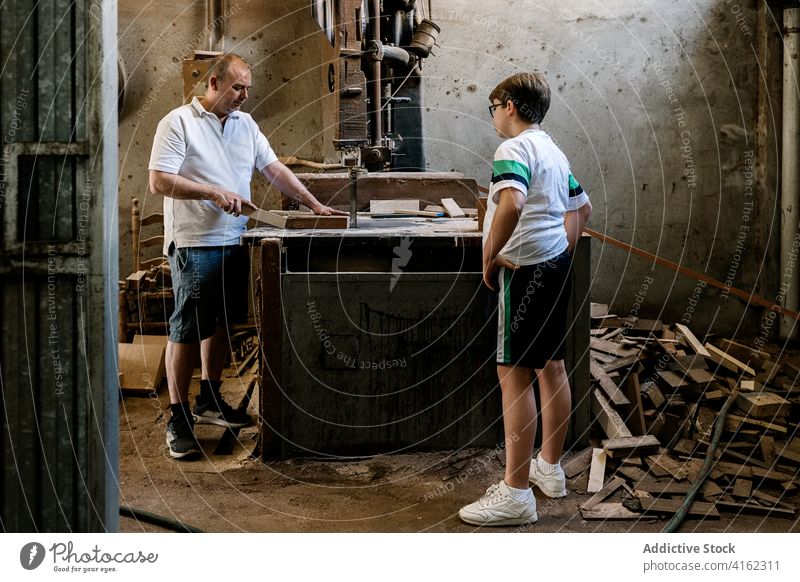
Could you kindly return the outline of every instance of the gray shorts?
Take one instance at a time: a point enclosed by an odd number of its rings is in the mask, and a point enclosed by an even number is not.
[[[229,327],[233,324],[246,322],[248,309],[249,254],[247,248],[242,246],[208,247],[192,247],[176,248],[172,245],[169,251],[168,259],[171,270],[173,292],[175,297],[175,309],[169,321],[169,341],[176,343],[196,343],[213,335],[218,325]]]

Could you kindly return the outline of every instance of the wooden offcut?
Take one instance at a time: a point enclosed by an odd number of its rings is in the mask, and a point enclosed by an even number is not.
[[[622,486],[625,481],[622,477],[613,477],[601,490],[596,493],[588,500],[581,505],[581,509],[591,509],[606,499]]]
[[[163,378],[165,346],[157,344],[141,343],[118,343],[119,371],[121,379],[121,388],[124,392],[132,394],[146,395],[158,389]]]
[[[715,363],[737,374],[743,372],[755,376],[756,373],[754,369],[743,362],[724,352],[710,343],[706,343],[705,347],[709,353],[708,358]]]
[[[590,361],[590,373],[594,379],[598,381],[601,387],[614,405],[626,405],[631,403],[612,379],[608,375],[597,362],[592,359]]]
[[[710,357],[708,351],[687,326],[677,323],[673,325],[680,333],[688,346],[698,354],[704,357]]]
[[[595,389],[592,394],[591,409],[600,424],[609,438],[614,439],[629,437],[633,436],[618,413],[613,408],[606,399],[599,389]]]
[[[335,215],[326,216],[300,211],[278,211],[258,209],[254,210],[248,208],[243,211],[251,220],[281,229],[347,229],[349,224],[349,216]]]
[[[747,416],[755,418],[772,418],[788,416],[791,402],[772,392],[763,392],[761,393],[754,393],[738,394],[736,401],[737,407],[744,411]]]
[[[601,491],[603,489],[605,477],[606,455],[605,450],[596,447],[592,452],[592,457],[587,492],[594,493]]]
[[[683,500],[660,499],[640,499],[642,510],[645,514],[655,513],[662,514],[674,514],[681,510],[683,504]],[[689,506],[687,515],[691,517],[719,518],[719,513],[715,507],[715,503],[695,501]]]
[[[658,451],[660,447],[659,439],[652,435],[646,435],[642,436],[635,436],[620,438],[603,440],[602,444],[609,457],[614,458],[619,458],[634,455],[647,455]]]
[[[444,207],[446,214],[452,218],[461,218],[465,217],[465,214],[458,204],[451,198],[441,198],[441,205]]]
[[[387,200],[370,200],[369,205],[369,212],[374,214],[383,213],[392,213],[400,209],[418,211],[420,210],[420,201],[417,199],[391,199]]]

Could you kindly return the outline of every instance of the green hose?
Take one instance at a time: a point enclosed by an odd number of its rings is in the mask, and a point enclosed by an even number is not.
[[[703,483],[710,473],[715,460],[715,454],[719,444],[724,428],[724,424],[727,413],[730,407],[736,398],[738,391],[734,389],[722,407],[718,416],[715,422],[714,434],[705,458],[704,464],[697,480],[689,490],[684,500],[679,509],[666,526],[662,529],[661,533],[672,533],[676,532],[688,513],[690,507],[693,502],[696,495]]]
[[[120,506],[120,516],[127,517],[149,523],[181,533],[205,533],[204,531],[179,521],[170,519],[159,515],[125,506]]]

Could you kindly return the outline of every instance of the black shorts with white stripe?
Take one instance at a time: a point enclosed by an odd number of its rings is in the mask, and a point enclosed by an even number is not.
[[[542,369],[549,360],[563,360],[565,355],[567,315],[572,283],[571,254],[565,250],[561,255],[538,264],[520,267],[514,271],[504,268],[499,271],[499,283],[497,363],[536,369]]]

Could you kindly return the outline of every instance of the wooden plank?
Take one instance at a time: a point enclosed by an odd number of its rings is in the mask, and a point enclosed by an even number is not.
[[[603,449],[595,448],[592,452],[592,457],[587,492],[594,493],[602,491],[605,478],[606,452]]]
[[[633,482],[637,482],[642,480],[647,477],[647,472],[646,472],[640,468],[631,466],[621,466],[616,469],[616,473],[622,474],[628,479]]]
[[[605,373],[609,373],[632,365],[638,362],[640,358],[640,354],[638,352],[637,354],[621,358],[614,358],[606,363],[602,364],[601,367]]]
[[[132,343],[136,345],[157,345],[163,347],[163,352],[161,357],[155,387],[158,388],[162,379],[166,377],[165,355],[168,341],[170,339],[165,335],[144,335],[136,334],[133,339]]]
[[[640,499],[642,507],[643,513],[675,514],[682,508],[683,500],[662,499],[654,498],[652,499]],[[715,507],[714,503],[698,501],[694,501],[689,508],[687,515],[694,517],[719,518],[719,513]]]
[[[686,371],[686,375],[691,379],[692,383],[701,385],[708,384],[715,381],[716,379],[715,375],[703,368],[688,368]]]
[[[768,465],[772,465],[775,461],[776,455],[774,437],[765,435],[759,441],[759,446],[763,459]]]
[[[608,304],[592,303],[590,305],[590,317],[594,319],[600,318],[604,317],[608,315],[609,308]]]
[[[392,213],[398,209],[402,209],[418,211],[420,210],[420,201],[417,199],[390,199],[388,200],[370,200],[369,205],[369,212],[373,214],[378,213]]]
[[[686,344],[699,355],[706,357],[710,357],[708,351],[687,326],[679,323],[675,323],[674,326],[680,333]]]
[[[586,520],[638,520],[642,517],[640,513],[634,512],[626,508],[620,503],[600,503],[589,509],[580,509],[581,517]]]
[[[612,439],[629,437],[633,436],[619,415],[608,402],[599,389],[595,389],[592,393],[593,397],[591,403],[592,411],[608,437]]]
[[[432,211],[418,210],[396,209],[395,214],[414,216],[426,217],[430,217],[434,218],[443,216],[444,214],[440,212]]]
[[[625,481],[622,477],[615,477],[607,483],[600,491],[596,493],[579,507],[582,509],[591,509],[607,498],[623,485]]]
[[[736,401],[737,407],[744,411],[748,417],[759,418],[767,418],[784,417],[788,415],[791,405],[789,401],[772,392],[765,392],[761,393],[756,393],[738,394]]]
[[[157,389],[163,378],[159,373],[164,367],[164,347],[156,344],[144,344],[118,343],[119,371],[123,379],[122,389],[125,393],[146,395]]]
[[[715,363],[737,374],[743,372],[755,376],[756,373],[754,369],[746,364],[724,352],[710,343],[708,341],[705,346],[709,353],[709,359]]]
[[[788,429],[784,426],[764,421],[749,418],[734,414],[729,413],[726,417],[725,422],[725,429],[732,431],[738,431],[743,424],[746,424],[756,426],[782,434],[786,434]]]
[[[590,358],[599,362],[602,362],[602,365],[606,365],[620,360],[614,356],[593,350],[589,350]]]
[[[724,511],[729,511],[737,513],[748,513],[752,514],[777,516],[791,518],[795,516],[796,510],[779,507],[770,507],[764,506],[754,503],[740,503],[718,500],[714,503],[718,509]]]
[[[465,215],[463,211],[453,198],[441,198],[441,204],[444,208],[447,215],[453,218],[463,218]]]
[[[592,447],[588,447],[583,450],[569,459],[562,463],[562,467],[567,478],[573,478],[588,468],[591,463],[593,449]]]
[[[659,408],[665,403],[665,399],[662,393],[655,383],[651,382],[647,382],[640,387],[640,395],[646,397],[654,408]]]
[[[782,448],[778,446],[775,451],[775,454],[784,461],[794,464],[800,464],[800,452],[787,446]]]
[[[666,471],[676,479],[680,480],[688,477],[688,470],[679,462],[669,457],[665,451],[657,455],[648,455],[647,460],[652,464],[654,464]]]
[[[635,455],[642,456],[658,451],[660,444],[657,438],[652,435],[644,435],[613,439],[607,439],[602,441],[603,448],[611,458],[617,458]]]
[[[735,497],[745,498],[746,499],[750,497],[752,490],[752,481],[743,478],[739,478],[735,480],[735,482],[731,494]]]
[[[638,354],[640,350],[625,348],[618,343],[591,337],[590,342],[590,348],[598,351],[620,357],[625,357]]]
[[[643,491],[648,493],[655,497],[663,495],[683,495],[687,494],[692,486],[692,483],[686,482],[682,483],[671,480],[666,482],[650,480],[641,480],[634,485],[634,490]]]
[[[668,370],[657,371],[657,374],[662,381],[673,391],[690,385],[684,380],[684,375]]]
[[[614,405],[625,405],[631,403],[616,384],[601,367],[595,360],[590,360],[590,373],[594,379],[598,381],[601,387]]]
[[[248,208],[243,211],[250,219],[260,223],[282,229],[346,229],[349,225],[349,216],[335,215],[327,216],[317,215],[310,212],[289,212],[269,211],[261,209],[253,210]]]

